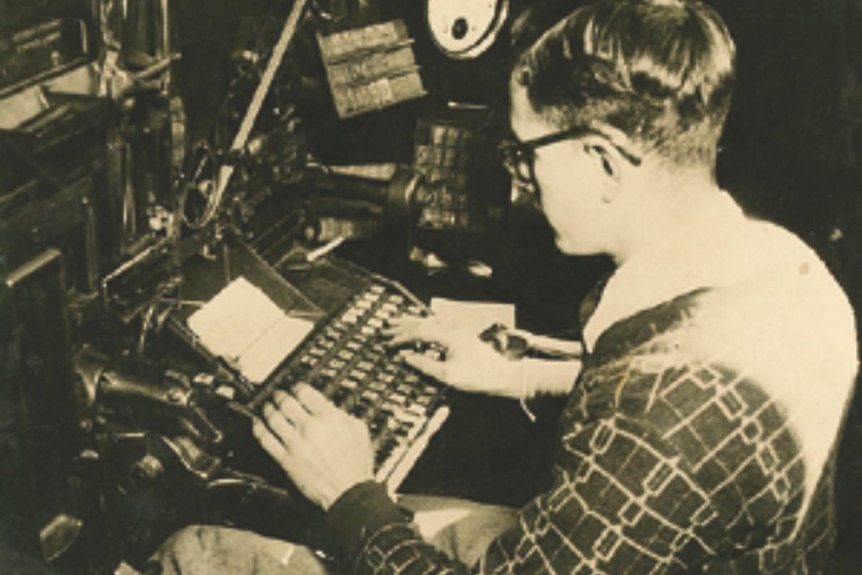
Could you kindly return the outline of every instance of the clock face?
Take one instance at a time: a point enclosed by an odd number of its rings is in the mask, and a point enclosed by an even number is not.
[[[427,21],[432,38],[442,52],[451,57],[461,59],[474,58],[485,52],[493,43],[505,22],[508,11],[508,0],[427,0]]]

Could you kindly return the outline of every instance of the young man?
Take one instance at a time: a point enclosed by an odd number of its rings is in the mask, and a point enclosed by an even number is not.
[[[734,61],[734,44],[717,13],[695,0],[602,0],[577,10],[547,33],[521,59],[511,75],[511,124],[517,139],[503,148],[517,188],[535,199],[555,231],[557,245],[565,254],[610,254],[618,265],[583,330],[585,351],[581,363],[507,360],[472,333],[431,321],[393,329],[395,344],[418,339],[440,342],[448,350],[444,361],[408,354],[405,361],[461,389],[522,398],[539,393],[568,394],[548,488],[518,511],[469,507],[473,517],[436,534],[431,543],[371,478],[371,451],[366,430],[307,386],[267,407],[254,430],[262,444],[303,491],[327,511],[329,542],[344,567],[357,574],[505,573],[646,574],[673,573],[823,573],[832,543],[833,452],[857,367],[854,318],[846,299],[817,256],[786,230],[748,218],[714,180],[717,146],[730,101]],[[282,564],[295,573],[323,569],[306,550],[245,534],[217,531],[187,533],[163,559],[169,573],[209,540],[213,545],[196,558],[221,572],[278,572]],[[246,554],[231,567],[233,551],[244,545]],[[421,508],[415,520],[423,528]]]

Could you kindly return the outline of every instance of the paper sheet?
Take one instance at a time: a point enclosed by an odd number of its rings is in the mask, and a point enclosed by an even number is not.
[[[479,331],[483,330],[495,323],[500,323],[511,328],[515,328],[515,305],[493,302],[483,302],[461,301],[442,298],[431,298],[431,310],[444,321],[449,320],[455,321],[460,325],[474,327]]]
[[[243,277],[238,277],[188,319],[189,328],[200,338],[202,344],[214,354],[235,365],[248,380],[255,383],[262,383],[272,372],[296,347],[313,328],[313,322],[290,317],[257,287]]]

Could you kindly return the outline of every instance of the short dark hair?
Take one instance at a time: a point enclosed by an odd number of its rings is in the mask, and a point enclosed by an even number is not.
[[[575,10],[547,32],[521,56],[513,71],[513,80],[526,88],[529,101],[534,111],[547,122],[561,129],[601,122],[621,131],[634,141],[677,163],[714,162],[718,143],[729,108],[734,83],[735,49],[733,41],[722,19],[713,9],[697,0],[599,0]]]

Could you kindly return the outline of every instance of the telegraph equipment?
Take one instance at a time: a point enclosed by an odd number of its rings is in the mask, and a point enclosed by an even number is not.
[[[492,109],[479,106],[465,106],[453,104],[443,112],[419,118],[414,134],[414,167],[423,179],[424,184],[417,193],[416,202],[418,216],[412,234],[416,255],[423,251],[433,253],[445,263],[462,266],[469,259],[480,259],[491,266],[499,260],[498,251],[503,244],[509,203],[505,176],[494,153],[496,131],[500,128],[496,124]]]
[[[385,320],[425,311],[420,301],[399,284],[311,249],[310,244],[378,235],[405,265],[411,246],[420,243],[450,254],[497,234],[504,224],[506,185],[488,150],[494,150],[490,110],[454,107],[441,114],[429,113],[406,127],[399,157],[365,164],[329,165],[314,154],[293,88],[312,83],[286,60],[291,44],[319,51],[339,121],[427,95],[405,19],[391,18],[327,23],[302,38],[308,0],[293,1],[273,46],[240,55],[241,69],[209,138],[188,145],[184,105],[175,78],[179,55],[171,0],[92,0],[79,17],[48,21],[0,41],[0,329],[0,365],[9,393],[0,396],[27,425],[20,429],[41,500],[35,514],[20,497],[20,515],[37,524],[26,535],[48,562],[76,566],[69,573],[108,572],[123,558],[138,566],[175,529],[193,520],[231,524],[305,541],[311,534],[283,531],[314,523],[317,516],[250,435],[249,419],[276,389],[290,390],[301,381],[316,387],[344,410],[367,421],[374,439],[377,477],[395,489],[446,414],[440,386],[393,360],[377,336]],[[242,369],[247,358],[223,353],[206,343],[190,318],[240,280],[254,285],[285,315],[308,323],[295,345],[260,372]],[[474,58],[494,39],[507,12],[507,2],[458,4],[428,0],[429,25],[440,48],[454,58]]]
[[[427,0],[426,9],[427,24],[432,38],[439,49],[448,56],[455,59],[472,59],[478,57],[490,48],[500,33],[506,20],[509,10],[509,0]]]
[[[290,43],[295,34],[306,5],[306,0],[297,0],[294,4],[280,36],[274,48],[238,130],[230,146],[230,152],[234,154],[242,153],[246,148],[262,106]],[[220,166],[217,170],[217,174],[208,195],[205,209],[200,217],[195,219],[187,219],[186,223],[193,230],[201,229],[212,221],[221,205],[222,199],[236,169],[234,165],[227,163]]]
[[[392,21],[359,28],[345,30],[326,35],[318,35],[318,41],[338,114],[344,118],[387,107],[399,102],[423,96],[425,92],[405,24],[401,21]]]
[[[56,72],[86,61],[90,50],[88,32],[85,22],[79,19],[55,19],[15,33],[0,43],[0,95],[7,94],[19,87],[22,83],[31,84]]]

